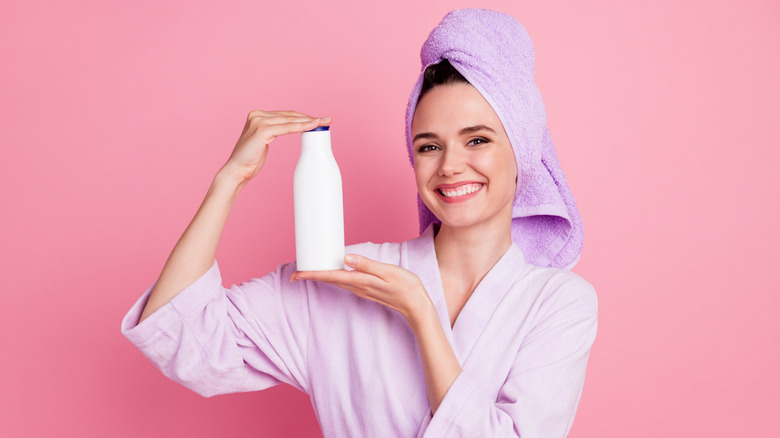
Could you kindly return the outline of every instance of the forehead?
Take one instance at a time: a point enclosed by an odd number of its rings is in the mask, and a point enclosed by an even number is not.
[[[412,121],[412,134],[423,132],[441,132],[458,131],[464,127],[483,124],[492,128],[497,132],[505,132],[498,116],[491,106],[473,86],[461,83],[436,86],[427,92],[418,103]]]

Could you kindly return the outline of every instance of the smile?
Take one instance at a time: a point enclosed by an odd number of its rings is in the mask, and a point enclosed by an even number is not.
[[[462,196],[475,192],[481,188],[484,184],[467,184],[469,185],[462,186],[455,189],[450,189],[442,188],[438,190],[447,198]]]
[[[485,186],[481,183],[468,183],[455,186],[447,185],[440,186],[435,189],[436,194],[444,201],[449,203],[465,201],[477,195],[480,190]]]

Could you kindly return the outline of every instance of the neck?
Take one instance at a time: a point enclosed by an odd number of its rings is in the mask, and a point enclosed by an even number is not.
[[[505,253],[512,246],[511,233],[511,216],[508,221],[504,221],[504,226],[488,226],[461,228],[452,227],[442,224],[434,240],[434,245],[440,271],[443,276],[450,276],[457,277],[462,281],[476,285]]]

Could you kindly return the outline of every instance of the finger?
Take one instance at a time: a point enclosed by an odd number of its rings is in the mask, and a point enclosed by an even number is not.
[[[295,111],[273,111],[253,110],[255,111],[250,111],[247,117],[247,121],[250,122],[254,120],[277,124],[287,121],[304,120],[311,120],[319,118],[313,116]],[[324,121],[330,119],[329,115],[326,117],[318,117]]]
[[[310,273],[298,276],[298,279],[304,279],[322,282],[348,291],[361,298],[370,300],[389,307],[396,309],[396,308],[376,294],[376,289],[365,283],[370,282],[382,281],[368,274],[361,273],[354,271],[347,271],[355,274],[354,278],[350,278],[345,281],[338,281],[334,279],[340,275],[333,276],[316,274],[308,278]],[[300,273],[296,273],[292,276],[294,277]],[[359,278],[359,276],[364,276],[367,278]]]
[[[297,111],[289,110],[270,110],[272,111],[264,110],[254,110],[249,112],[248,118],[259,116],[264,117],[268,116],[281,115],[291,115],[307,117],[314,117]]]
[[[312,121],[318,119],[315,117],[306,116],[288,115],[277,115],[273,116],[269,116],[259,117],[254,118],[249,122],[258,127],[268,126],[281,124],[293,122],[305,122]]]
[[[319,126],[330,126],[332,119],[331,117],[315,118],[292,116],[282,116],[278,117],[258,119],[255,123],[249,122],[256,128],[254,132],[261,131],[265,131],[272,127],[282,125],[288,125],[287,128],[294,127],[296,123],[300,124],[300,128],[294,128],[293,132],[302,132],[313,129]],[[274,135],[280,135],[288,132],[277,133],[274,130]]]
[[[295,111],[275,111],[272,113],[285,115],[290,116],[295,116],[305,118],[313,119],[315,117],[302,113]],[[320,126],[329,126],[332,119],[329,115],[324,117],[319,117],[322,123],[321,122]]]
[[[259,117],[272,117],[280,115],[296,116],[312,118],[314,117],[297,111],[287,110],[274,110],[270,111],[264,110],[253,110],[248,113],[247,119]]]
[[[345,258],[345,264],[353,268],[357,271],[371,274],[385,281],[390,277],[395,270],[400,269],[397,266],[378,262],[366,257],[354,254],[348,254]]]
[[[318,281],[330,283],[337,283],[360,288],[371,287],[372,282],[379,280],[375,276],[357,271],[334,270],[328,271],[299,271],[294,273],[291,277],[291,281],[304,280]]]
[[[287,115],[275,115],[271,112],[256,110],[249,113],[244,127],[242,135],[248,131],[249,131],[253,134],[267,126],[278,124],[300,121],[306,122],[314,120],[314,118],[309,116]]]
[[[291,281],[302,280],[310,280],[323,282],[343,289],[351,292],[361,298],[370,300],[400,312],[402,311],[394,300],[388,300],[386,294],[381,291],[386,287],[383,280],[373,275],[356,271],[342,271],[301,271],[293,273],[290,278]],[[379,282],[383,284],[376,284]]]
[[[322,121],[318,119],[307,121],[296,121],[278,124],[273,124],[265,127],[262,132],[267,142],[269,142],[279,136],[294,133],[298,133],[311,130],[321,125]]]

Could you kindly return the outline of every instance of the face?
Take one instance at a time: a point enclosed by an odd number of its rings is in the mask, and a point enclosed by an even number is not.
[[[449,227],[504,226],[511,224],[511,211],[517,182],[517,167],[511,145],[498,116],[489,104],[475,88],[468,84],[459,83],[435,86],[418,103],[412,123],[412,130],[416,183],[421,199],[442,224]]]

